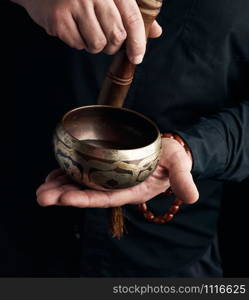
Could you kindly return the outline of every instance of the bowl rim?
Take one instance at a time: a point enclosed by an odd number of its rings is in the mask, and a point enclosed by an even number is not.
[[[134,110],[122,107],[118,107],[107,105],[86,105],[88,106],[83,106],[75,108],[66,112],[63,116],[61,120],[61,125],[63,129],[70,137],[73,141],[85,147],[89,151],[93,151],[93,156],[95,156],[94,153],[96,150],[99,154],[99,151],[101,151],[103,155],[110,156],[108,155],[111,151],[114,157],[117,152],[119,156],[124,156],[124,159],[132,155],[133,159],[131,160],[141,157],[141,151],[142,151],[149,156],[153,154],[161,148],[161,134],[158,127],[155,122],[154,122],[144,115]],[[81,110],[89,109],[90,108],[107,108],[117,110],[122,110],[136,115],[150,123],[155,129],[157,133],[156,138],[148,145],[136,148],[128,149],[122,149],[104,148],[94,145],[89,144],[84,142],[84,140],[80,140],[69,133],[64,124],[67,117],[74,112]]]

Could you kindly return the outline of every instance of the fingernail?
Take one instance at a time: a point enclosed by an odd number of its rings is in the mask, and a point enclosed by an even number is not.
[[[136,64],[140,64],[141,63],[143,59],[143,55],[137,55],[139,56],[131,57],[131,59],[132,63]]]

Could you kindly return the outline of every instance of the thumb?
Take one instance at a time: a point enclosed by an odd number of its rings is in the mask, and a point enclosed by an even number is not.
[[[149,37],[150,38],[155,38],[159,37],[162,33],[162,27],[156,22],[158,21],[154,21],[151,26],[150,28]]]
[[[178,163],[173,164],[169,170],[169,179],[171,186],[172,189],[175,195],[180,199],[186,203],[190,204],[194,203],[198,200],[199,196],[199,194],[196,186],[193,180],[193,178],[188,167],[186,167],[186,164],[185,159],[180,159],[176,162]]]

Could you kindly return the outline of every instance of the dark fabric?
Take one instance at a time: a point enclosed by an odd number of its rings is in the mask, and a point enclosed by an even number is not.
[[[219,245],[217,235],[214,238],[202,254],[193,261],[179,269],[177,272],[169,274],[168,273],[160,274],[161,277],[182,278],[200,278],[223,277],[222,263],[220,255]],[[104,276],[109,277],[119,277],[123,276],[130,277],[151,277],[148,274],[148,269],[145,268],[143,272],[135,270],[134,268],[133,273],[126,274],[124,269],[122,270],[126,266],[120,266],[121,257],[116,263],[117,265],[115,268],[117,271],[119,268],[119,272],[107,272],[110,267],[103,259],[100,265],[97,259],[96,263],[93,260],[91,264],[86,264],[84,263],[81,269],[81,277],[100,277]],[[99,245],[99,241],[94,237],[92,237],[92,242],[96,247],[96,248],[91,255],[93,255],[97,258],[101,252]],[[104,242],[103,244],[102,250],[106,251]],[[154,274],[154,276],[159,276],[158,274]],[[86,252],[90,252],[87,249]]]
[[[206,251],[201,258],[198,259],[193,263],[188,266],[181,269],[178,273],[171,275],[171,277],[176,278],[200,278],[223,277],[223,273],[221,265],[222,264],[220,256],[219,245],[217,236],[216,235],[213,241],[208,247]]]
[[[194,157],[193,173],[200,193],[199,203],[189,206],[185,204],[175,219],[165,226],[147,223],[135,206],[128,205],[124,207],[128,234],[119,240],[112,238],[108,231],[109,210],[101,209],[39,208],[35,201],[35,189],[44,179],[48,171],[56,166],[52,151],[51,141],[53,130],[62,114],[75,106],[95,104],[100,87],[111,58],[103,54],[93,55],[70,49],[38,28],[27,17],[21,30],[12,25],[13,16],[7,23],[13,31],[11,49],[18,45],[18,53],[10,80],[14,83],[14,111],[10,116],[16,119],[15,124],[9,122],[5,140],[4,157],[7,167],[2,185],[10,201],[2,201],[6,207],[0,220],[2,241],[0,252],[1,276],[74,276],[78,274],[82,276],[161,276],[165,277],[184,276],[199,277],[220,275],[217,251],[210,250],[216,232],[221,200],[223,196],[224,182],[232,180],[240,181],[248,176],[248,102],[249,97],[248,84],[249,27],[248,20],[249,2],[245,0],[167,0],[158,19],[164,30],[162,37],[148,42],[147,52],[143,64],[137,67],[135,78],[124,106],[141,112],[156,122],[162,132],[179,132],[191,147]],[[150,209],[159,214],[166,211],[173,199],[159,196],[148,202]],[[202,261],[202,266],[208,261],[205,271],[188,273],[190,266],[197,266]],[[13,102],[3,101],[6,111],[12,111]],[[10,132],[17,132],[14,142]],[[75,236],[75,232],[80,232],[80,242]],[[13,185],[12,170],[15,170],[15,181]],[[29,34],[27,28],[36,28]],[[48,45],[44,49],[45,39]]]

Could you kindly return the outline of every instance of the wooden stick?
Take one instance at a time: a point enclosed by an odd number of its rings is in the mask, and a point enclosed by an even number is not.
[[[115,106],[116,107],[122,107],[132,82],[136,66],[130,62],[126,54],[125,47],[122,47],[121,49],[114,57],[102,86],[97,102],[98,104]],[[160,11],[162,4],[162,0],[137,0],[138,5],[140,9],[144,22],[146,38],[148,37],[149,32],[151,25],[156,18]],[[123,235],[124,229],[124,219],[121,207],[117,207],[112,209],[111,229],[113,237],[119,238]]]

